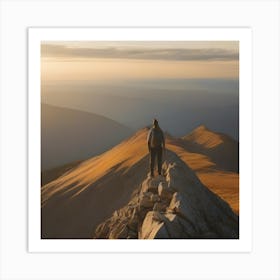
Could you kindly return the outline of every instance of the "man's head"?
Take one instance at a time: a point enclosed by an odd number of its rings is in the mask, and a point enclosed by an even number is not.
[[[156,127],[158,127],[158,120],[156,119],[153,120],[153,125]]]

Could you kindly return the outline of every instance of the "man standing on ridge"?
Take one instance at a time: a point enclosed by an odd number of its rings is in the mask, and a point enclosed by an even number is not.
[[[164,134],[160,127],[159,126],[158,122],[155,118],[153,121],[153,126],[150,130],[147,137],[148,147],[150,154],[150,172],[151,177],[154,177],[154,170],[155,160],[157,157],[158,170],[158,174],[161,175],[162,169],[162,157],[163,149],[165,152],[165,141]]]

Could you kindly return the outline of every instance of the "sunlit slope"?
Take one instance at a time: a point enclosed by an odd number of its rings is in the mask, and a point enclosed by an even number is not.
[[[114,211],[127,203],[133,191],[138,187],[140,182],[145,178],[148,170],[148,152],[146,142],[147,130],[141,130],[128,140],[123,142],[107,152],[84,162],[70,172],[46,185],[42,187],[42,238],[88,238],[94,227],[110,215]]]
[[[195,171],[201,181],[210,189],[228,202],[236,213],[239,213],[239,146],[238,142],[226,135],[212,131],[202,125],[178,141],[184,148],[180,150],[176,147],[178,155]],[[188,152],[184,152],[185,149]]]
[[[216,239],[237,239],[239,236],[239,217],[235,214],[227,203],[203,185],[195,174],[174,152],[167,150],[167,155],[164,164],[165,176],[156,176],[154,179],[149,176],[144,180],[139,188],[137,193],[134,193],[129,203],[124,207],[115,211],[111,217],[99,225],[93,234],[93,238],[104,239],[207,239],[211,238]]]
[[[106,152],[81,163],[57,179],[47,184],[42,187],[42,238],[90,238],[96,226],[111,216],[114,211],[126,205],[130,200],[133,193],[139,188],[149,171],[149,161],[148,150],[146,141],[148,130],[146,128],[138,131],[135,135]],[[203,184],[228,202],[235,212],[238,212],[238,174],[218,169],[216,163],[206,155],[188,151],[185,140],[181,139],[176,139],[168,135],[166,136],[167,148],[173,152],[194,171]]]
[[[196,174],[204,185],[208,187],[212,191],[218,195],[223,199],[228,202],[231,207],[235,213],[239,214],[239,175],[238,173],[222,171],[218,170],[208,170],[196,172]]]
[[[185,140],[186,147],[189,151],[206,155],[213,161],[214,161],[217,167],[226,171],[239,172],[239,143],[230,137],[226,135],[221,133],[213,132],[203,125],[201,125],[183,138],[184,142]]]

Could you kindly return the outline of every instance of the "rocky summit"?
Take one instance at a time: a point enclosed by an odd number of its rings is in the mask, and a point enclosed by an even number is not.
[[[223,200],[204,186],[193,171],[172,151],[167,151],[167,155],[164,164],[164,176],[147,177],[133,194],[128,204],[120,209],[115,211],[111,217],[104,222],[98,225],[96,229],[93,233],[93,238],[104,239],[239,239],[239,217],[232,210],[228,203]]]
[[[54,239],[127,238],[239,238],[239,180],[238,165],[234,166],[234,170],[224,163],[234,163],[238,143],[231,145],[232,141],[202,127],[190,134],[193,137],[175,138],[166,133],[166,153],[163,158],[164,166],[163,176],[158,176],[156,170],[153,179],[149,175],[149,152],[147,146],[147,139],[148,129],[144,128],[138,131],[132,136],[100,155],[51,170],[41,177],[50,179],[41,188],[41,239]],[[206,147],[203,141],[208,134],[214,139],[223,139],[214,147]]]

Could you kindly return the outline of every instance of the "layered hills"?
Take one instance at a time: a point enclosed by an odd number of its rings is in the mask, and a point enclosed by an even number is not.
[[[41,107],[41,165],[42,171],[54,168],[61,165],[68,164],[69,162],[83,160],[103,152],[114,146],[118,143],[132,134],[132,130],[125,126],[117,122],[105,117],[96,114],[84,112],[77,110],[42,104]]]
[[[154,116],[154,111],[164,125],[165,129],[177,137],[181,135],[202,123],[218,131],[223,132],[237,139],[239,132],[238,126],[239,118],[239,85],[238,80],[220,80],[212,79],[208,80],[188,79],[148,79],[142,80],[120,81],[106,84],[82,81],[78,84],[74,81],[42,85],[42,98],[44,102],[51,104],[95,113],[109,118],[115,120],[136,130],[146,125]]]
[[[146,140],[148,128],[141,129],[131,137],[104,153],[74,165],[59,177],[42,186],[41,196],[42,238],[209,238],[238,238],[238,214],[239,208],[238,173],[227,169],[223,166],[224,158],[211,156],[207,151],[220,145],[227,145],[228,138],[224,138],[217,142],[214,138],[220,135],[214,132],[208,138],[211,144],[205,144],[201,139],[203,132],[210,133],[208,129],[200,127],[188,136],[178,139],[166,134],[167,149],[164,166],[165,176],[158,176],[154,178],[147,177],[149,162],[149,158]],[[233,150],[231,156],[236,157]]]

